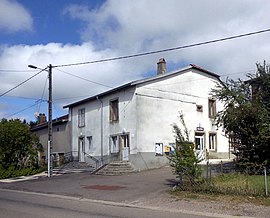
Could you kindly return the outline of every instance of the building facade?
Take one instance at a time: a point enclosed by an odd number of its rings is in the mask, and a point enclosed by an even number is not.
[[[60,159],[64,159],[64,155],[70,153],[71,149],[70,145],[71,139],[71,134],[68,119],[68,115],[64,115],[52,121],[52,143],[53,153],[55,164],[55,165],[59,165]],[[42,162],[47,162],[47,156],[48,148],[47,150],[48,142],[48,122],[47,122],[45,114],[40,114],[38,117],[38,124],[36,125],[31,127],[31,132],[32,132],[38,136],[41,144],[43,148],[43,152],[39,153],[39,160]]]
[[[160,59],[158,66],[158,72],[156,77],[131,82],[95,96],[67,105],[63,108],[69,108],[69,117],[71,132],[71,142],[72,154],[76,160],[90,162],[96,159],[105,162],[116,160],[130,161],[134,165],[137,170],[141,170],[159,167],[167,163],[166,154],[172,150],[175,143],[175,139],[172,127],[172,124],[177,123],[180,127],[179,114],[183,114],[185,122],[190,133],[190,140],[194,142],[196,153],[203,159],[207,158],[214,159],[229,158],[229,144],[227,138],[222,135],[222,130],[216,127],[214,118],[218,110],[222,109],[222,104],[211,97],[211,89],[215,87],[217,83],[221,83],[218,75],[208,71],[195,65],[191,65],[183,69],[170,73],[166,73],[166,63],[164,59]]]

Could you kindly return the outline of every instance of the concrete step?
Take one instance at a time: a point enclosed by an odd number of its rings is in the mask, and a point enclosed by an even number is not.
[[[94,167],[84,162],[73,161],[73,162],[68,163],[59,167],[53,169],[53,173],[56,174],[64,174],[75,173],[90,172],[90,173],[94,171],[95,169]]]
[[[110,163],[95,174],[102,175],[119,175],[131,173],[136,172],[136,171],[133,166],[130,162],[123,161],[121,162],[114,162]]]

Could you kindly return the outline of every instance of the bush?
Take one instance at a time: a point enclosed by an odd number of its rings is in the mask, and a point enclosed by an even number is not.
[[[2,168],[0,170],[0,179],[12,178],[16,177],[25,176],[33,175],[44,171],[46,169],[44,168],[37,168],[39,169],[33,168],[25,168],[20,170],[16,170],[14,167],[10,167],[6,170]]]

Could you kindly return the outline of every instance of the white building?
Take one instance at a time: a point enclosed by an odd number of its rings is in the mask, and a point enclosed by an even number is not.
[[[185,68],[170,73],[166,73],[166,63],[164,59],[160,59],[158,63],[158,72],[156,77],[131,82],[95,96],[64,106],[64,108],[69,108],[69,117],[71,124],[71,144],[73,156],[81,161],[92,161],[96,159],[106,162],[114,160],[128,160],[134,165],[137,170],[153,168],[164,165],[168,161],[165,153],[175,142],[172,126],[173,122],[180,125],[179,118],[179,113],[183,113],[188,130],[190,130],[190,140],[194,141],[195,147],[197,151],[202,158],[206,158],[206,153],[209,152],[209,158],[216,159],[225,158],[229,158],[229,144],[227,139],[222,134],[222,130],[216,128],[215,123],[213,118],[218,110],[222,109],[222,104],[211,98],[211,89],[215,87],[217,83],[221,83],[218,75],[192,64]]]

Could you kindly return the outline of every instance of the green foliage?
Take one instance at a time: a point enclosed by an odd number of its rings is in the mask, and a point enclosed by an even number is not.
[[[0,123],[0,167],[5,170],[12,168],[15,170],[17,170],[34,166],[36,164],[36,160],[38,148],[40,143],[37,137],[31,133],[27,124],[22,122],[18,119],[14,120],[10,120],[2,119]]]
[[[172,167],[174,173],[180,180],[180,184],[178,184],[182,187],[187,184],[190,185],[194,184],[196,180],[198,180],[201,172],[199,167],[198,164],[200,162],[195,153],[194,149],[194,145],[193,143],[189,141],[189,133],[187,129],[186,125],[184,121],[183,115],[180,114],[180,121],[184,129],[184,134],[182,131],[176,124],[173,124],[173,132],[175,133],[176,145],[173,152],[172,153],[169,157],[170,164]],[[186,184],[183,183],[186,182]]]
[[[224,86],[219,85],[216,89],[213,90],[213,96],[217,99],[224,103],[225,108],[217,114],[217,124],[223,127],[226,135],[231,139],[233,139],[233,143],[235,148],[235,152],[238,162],[238,166],[249,171],[252,169],[257,170],[263,166],[270,164],[270,103],[269,99],[270,87],[270,73],[269,68],[265,63],[262,65],[257,63],[257,72],[254,74],[249,74],[247,81],[239,80],[235,81],[231,79],[226,82]]]
[[[40,168],[26,168],[18,170],[14,169],[14,167],[10,167],[10,168],[3,170],[5,169],[0,169],[0,179],[12,178],[16,177],[25,176],[33,175],[39,173],[40,173],[46,170],[44,167]]]

